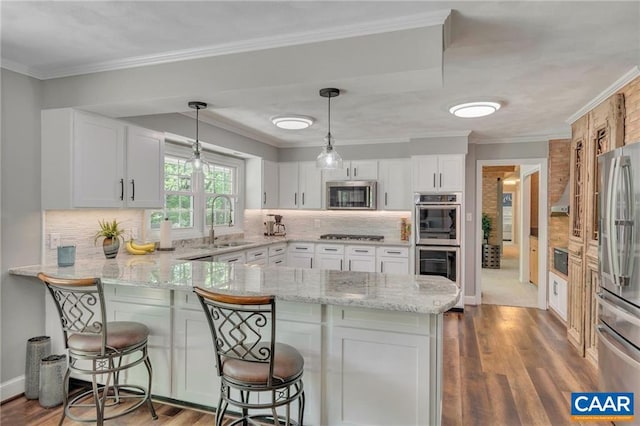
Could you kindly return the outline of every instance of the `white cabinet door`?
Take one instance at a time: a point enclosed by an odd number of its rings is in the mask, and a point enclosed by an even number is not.
[[[299,170],[299,186],[298,195],[300,199],[298,202],[298,207],[305,209],[317,209],[321,208],[321,194],[322,180],[321,169],[317,169],[315,162],[298,162]]]
[[[412,193],[410,181],[411,171],[411,164],[409,159],[396,159],[392,160],[380,160],[379,165],[379,170],[378,203],[379,209],[388,210],[410,210],[412,207]]]
[[[286,257],[285,253],[280,255],[272,256],[269,257],[268,261],[268,265],[273,266],[287,266]]]
[[[220,390],[220,380],[216,373],[215,356],[210,330],[203,310],[175,308],[174,313],[174,361],[173,378],[175,399],[187,401],[212,407],[217,407]]]
[[[412,159],[412,171],[413,187],[414,191],[422,191],[429,192],[438,190],[438,156],[414,156]]]
[[[299,182],[298,167],[298,162],[290,162],[286,163],[278,163],[279,171],[279,200],[280,208],[298,208],[299,203],[298,196],[298,186]]]
[[[359,161],[350,161],[350,169],[348,178],[352,180],[378,180],[378,161],[374,160],[363,160]]]
[[[424,425],[429,424],[429,394],[430,373],[429,358],[429,337],[393,332],[386,332],[351,328],[335,327],[332,331],[329,349],[327,399],[328,425]]]
[[[262,207],[268,209],[278,208],[278,164],[274,162],[263,160],[263,188]]]
[[[149,328],[150,334],[148,340],[148,352],[153,371],[152,394],[167,397],[171,397],[171,377],[167,374],[171,369],[172,364],[171,353],[171,308],[167,306],[153,306],[140,303],[127,303],[108,299],[107,303],[107,321],[133,321],[143,323]],[[140,385],[146,387],[148,379],[147,371],[143,364],[141,364],[120,374],[120,382]],[[145,301],[141,298],[140,302]]]
[[[124,202],[126,189],[124,162],[124,155],[125,125],[117,121],[102,117],[76,112],[74,114],[73,155],[73,207],[122,207]]]
[[[126,206],[137,208],[160,208],[164,207],[163,190],[164,184],[163,180],[164,156],[164,137],[162,133],[134,126],[127,126],[126,157]]]
[[[348,246],[345,248],[346,258],[346,270],[350,271],[369,272],[376,272],[376,268],[375,247],[371,246]]]
[[[409,274],[409,262],[408,258],[381,257],[378,261],[378,272],[394,274]]]
[[[344,255],[328,254],[317,254],[315,257],[315,263],[314,268],[318,269],[333,270],[343,270],[344,259]]]
[[[348,172],[350,175],[350,169],[349,162],[344,161],[343,164],[343,168],[330,170],[331,169],[322,170],[322,176],[323,182],[336,181],[343,181],[349,179]]]
[[[552,272],[549,272],[549,305],[565,322],[567,318],[567,281]]]
[[[287,262],[287,266],[301,268],[314,268],[314,243],[291,243],[288,248]]]
[[[464,155],[440,155],[438,159],[439,178],[438,182],[440,191],[463,191],[464,189],[465,166]]]
[[[412,157],[412,163],[413,187],[414,191],[434,192],[447,191],[460,191],[464,190],[464,182],[465,168],[464,155],[452,154],[454,155],[426,156],[416,156]]]
[[[278,164],[274,162],[255,158],[245,160],[245,204],[247,209],[263,209],[278,208]]]

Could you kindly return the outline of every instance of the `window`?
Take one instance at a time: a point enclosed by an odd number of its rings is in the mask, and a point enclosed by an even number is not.
[[[206,151],[203,155],[211,164],[209,168],[204,168],[203,173],[193,173],[189,165],[185,168],[186,159],[191,155],[191,148],[170,143],[165,145],[164,178],[165,210],[148,211],[148,227],[151,235],[156,235],[165,216],[171,220],[175,238],[195,238],[207,235],[213,219],[213,225],[216,229],[216,233],[239,232],[236,225],[242,223],[243,204],[238,192],[244,170],[244,162],[239,159],[219,155]]]

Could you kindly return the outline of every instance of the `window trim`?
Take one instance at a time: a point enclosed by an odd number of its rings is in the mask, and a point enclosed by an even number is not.
[[[217,235],[223,235],[243,233],[244,213],[244,186],[245,164],[244,159],[223,155],[203,148],[202,155],[209,162],[235,168],[236,174],[234,183],[236,200],[234,207],[234,226],[230,227],[222,225],[215,226],[214,229]],[[194,227],[185,229],[176,228],[172,229],[172,238],[176,240],[208,237],[210,228],[206,226],[204,208],[207,196],[204,192],[203,179],[197,179],[193,182],[194,196]],[[165,140],[165,156],[173,156],[187,159],[192,155],[192,146]],[[159,229],[152,229],[150,225],[150,218],[152,213],[158,211],[158,209],[145,210],[144,218],[145,222],[145,233],[144,238],[150,240],[159,240],[160,233]],[[165,195],[163,186],[163,200]]]

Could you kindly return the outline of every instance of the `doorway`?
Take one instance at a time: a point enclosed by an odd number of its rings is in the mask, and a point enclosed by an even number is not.
[[[512,306],[537,307],[546,310],[546,255],[546,213],[546,192],[539,189],[546,187],[546,159],[533,159],[531,160],[496,160],[478,161],[477,173],[476,210],[483,220],[478,222],[478,227],[476,277],[476,303]],[[487,222],[491,230],[487,234]]]

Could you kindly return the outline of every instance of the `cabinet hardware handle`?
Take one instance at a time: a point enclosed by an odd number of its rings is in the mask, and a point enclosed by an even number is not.
[[[305,250],[305,251],[309,248],[305,247],[302,247],[296,246],[295,249],[298,250]]]
[[[349,271],[351,271],[351,262],[353,261],[349,260]]]
[[[236,262],[240,259],[237,258],[233,258],[235,259],[228,259],[228,261],[226,262],[231,263]]]
[[[264,204],[266,205],[267,197],[267,195],[265,191],[263,197],[264,200],[263,203]]]
[[[385,192],[385,206],[389,205],[388,204],[388,194],[389,193]]]
[[[388,254],[401,254],[401,252],[399,251],[387,251]]]
[[[357,177],[357,169],[358,168],[354,167],[354,177]]]
[[[350,169],[348,168],[346,169],[347,175],[347,177],[349,177]]]
[[[294,195],[294,205],[298,206],[297,205],[297,192],[295,192]]]
[[[434,173],[433,176],[433,186],[435,189],[436,185],[436,173]]]
[[[336,251],[339,249],[335,248],[326,248],[323,250],[328,251]]]
[[[384,272],[383,267],[384,263],[382,260],[380,264],[381,264],[381,271],[379,272],[383,273]]]
[[[442,173],[438,174],[440,175],[439,177],[440,179],[439,178],[440,182],[440,187],[442,187]]]
[[[313,258],[310,258],[310,268],[313,269]]]
[[[124,199],[124,179],[122,178],[120,179],[121,191],[120,200],[123,201]]]
[[[370,251],[366,250],[356,249],[354,251],[358,253],[367,253]]]
[[[132,191],[131,201],[135,201],[135,180],[133,179],[131,179]]]
[[[341,258],[340,263],[340,270],[344,269],[343,268],[343,261]]]
[[[302,196],[302,205],[306,204],[305,203],[305,194],[303,191]]]
[[[558,295],[557,288],[557,283],[558,285],[557,281],[554,280],[554,295],[558,296],[556,295]]]
[[[279,261],[275,261],[274,264],[279,264],[283,262],[282,260],[277,260]]]

